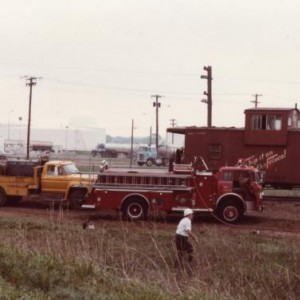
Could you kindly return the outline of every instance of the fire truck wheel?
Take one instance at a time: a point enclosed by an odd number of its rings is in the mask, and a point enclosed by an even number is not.
[[[86,194],[86,190],[76,190],[72,192],[69,199],[70,203],[70,208],[73,209],[80,209],[82,205]]]
[[[153,165],[153,161],[150,159],[149,158],[146,162],[146,164],[149,168],[150,167]]]
[[[141,201],[133,199],[134,200],[130,200],[125,206],[123,210],[123,215],[126,220],[135,221],[143,219],[147,218],[146,217],[147,211],[146,207]]]
[[[217,213],[220,218],[227,223],[237,223],[241,218],[243,214],[243,211],[240,204],[235,201],[229,201],[222,203],[217,210]]]
[[[7,201],[7,197],[5,191],[1,189],[0,190],[0,206],[4,206],[5,205]]]

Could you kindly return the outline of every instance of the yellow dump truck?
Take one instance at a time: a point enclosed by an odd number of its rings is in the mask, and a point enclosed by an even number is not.
[[[5,159],[0,161],[0,207],[10,202],[16,203],[20,201],[25,197],[29,199],[32,197],[39,198],[41,202],[64,203],[73,209],[79,209],[90,185],[96,180],[96,174],[82,174],[77,168],[74,162],[70,161],[57,161],[59,160],[48,161],[44,158],[37,160]]]

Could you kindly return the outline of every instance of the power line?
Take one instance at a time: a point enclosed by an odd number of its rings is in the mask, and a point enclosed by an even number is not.
[[[82,87],[99,89],[106,90],[107,90],[106,93],[112,93],[110,94],[119,93],[133,93],[131,94],[147,93],[147,94],[151,93],[151,89],[133,88],[122,87],[114,86],[104,86],[99,84],[95,84],[85,83],[74,81],[69,81],[57,79],[49,78],[48,81],[53,82],[60,83],[60,84],[77,86],[78,88]],[[158,92],[166,95],[175,96],[178,98],[181,97],[187,97],[198,96],[200,92],[172,91],[162,90]],[[235,96],[233,97],[240,96],[247,96],[251,95],[251,92],[247,93],[225,93],[219,92],[221,93],[212,93],[212,96],[223,96]]]

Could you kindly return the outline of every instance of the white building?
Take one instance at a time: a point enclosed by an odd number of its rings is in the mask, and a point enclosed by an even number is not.
[[[101,143],[105,143],[106,138],[106,134],[105,129],[101,128],[75,128],[65,127],[60,129],[40,128],[31,128],[30,135],[30,140],[31,142],[52,143],[54,148],[54,149],[69,150],[74,150],[89,151],[94,148],[97,144]],[[4,151],[4,144],[10,142],[11,140],[11,144],[19,144],[19,147],[22,147],[26,149],[27,139],[27,127],[14,124],[0,124],[0,151]]]

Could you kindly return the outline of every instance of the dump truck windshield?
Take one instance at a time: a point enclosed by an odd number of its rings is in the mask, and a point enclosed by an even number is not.
[[[72,164],[67,164],[63,166],[64,172],[64,173],[68,175],[71,174],[76,174],[80,173],[78,169],[77,168],[74,163],[70,163]]]

